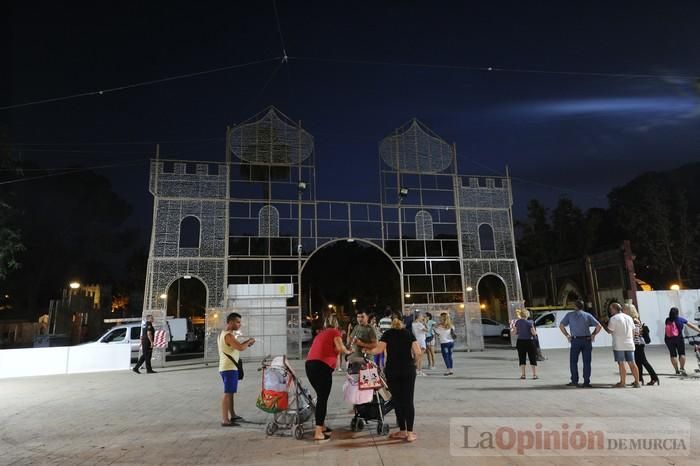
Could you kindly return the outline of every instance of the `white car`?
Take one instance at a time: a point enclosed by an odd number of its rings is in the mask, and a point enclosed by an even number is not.
[[[311,328],[306,327],[302,326],[301,328],[295,325],[289,324],[287,332],[288,343],[298,343],[299,339],[299,335],[301,334],[301,343],[307,343],[312,341],[313,337]]]
[[[482,329],[482,333],[484,337],[509,337],[510,334],[509,329],[507,326],[497,321],[487,318],[481,318]]]
[[[87,343],[85,345],[114,344],[126,344],[130,345],[132,359],[139,357],[140,346],[141,324],[140,322],[133,322],[116,326],[110,329],[95,342]]]

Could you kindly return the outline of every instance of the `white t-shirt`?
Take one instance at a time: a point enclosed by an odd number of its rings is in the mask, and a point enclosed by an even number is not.
[[[418,321],[414,321],[412,325],[413,334],[421,347],[425,347],[425,342],[427,334],[427,330],[426,325]]]
[[[451,335],[451,330],[443,327],[439,325],[433,326],[433,330],[438,336],[440,343],[450,343],[454,341]]]
[[[621,312],[619,312],[610,318],[608,325],[608,329],[612,332],[613,350],[620,351],[635,351],[634,338],[634,332],[635,324],[631,317]]]

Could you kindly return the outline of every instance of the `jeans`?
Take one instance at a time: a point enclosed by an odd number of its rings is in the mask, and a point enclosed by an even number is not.
[[[453,341],[448,343],[441,343],[441,352],[446,365],[447,369],[452,369],[453,367],[452,350],[454,345]]]
[[[590,338],[574,338],[571,340],[570,359],[571,382],[577,385],[579,380],[578,365],[579,354],[583,353],[583,380],[584,384],[590,384],[592,347],[592,342]]]

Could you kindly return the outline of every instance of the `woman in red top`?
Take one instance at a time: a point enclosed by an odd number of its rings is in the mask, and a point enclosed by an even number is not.
[[[350,352],[343,344],[337,317],[329,315],[324,322],[324,329],[314,339],[308,354],[305,366],[307,376],[317,395],[315,415],[315,424],[314,440],[326,440],[331,437],[325,433],[330,430],[324,426],[327,409],[327,404],[332,385],[332,375],[337,363],[337,354],[349,354]]]

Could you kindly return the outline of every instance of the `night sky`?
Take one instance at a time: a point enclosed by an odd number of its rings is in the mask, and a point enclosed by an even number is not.
[[[280,36],[272,1],[242,2],[94,2],[78,7],[17,1],[6,10],[3,43],[11,48],[3,61],[3,74],[10,79],[9,93],[0,94],[0,107],[100,90],[267,59],[257,65],[60,101],[0,110],[0,125],[7,126],[13,154],[51,168],[126,164],[99,170],[113,181],[116,191],[134,205],[133,223],[149,234],[152,199],[147,189],[148,164],[156,143],[161,141],[161,157],[223,161],[225,129],[274,104],[315,136],[319,199],[379,200],[377,143],[392,130],[415,116],[458,149],[460,170],[464,174],[503,174],[506,164],[514,177],[515,217],[523,217],[528,199],[538,198],[551,207],[564,194],[583,207],[606,206],[606,193],[645,171],[670,169],[700,159],[700,97],[695,80],[700,73],[700,2],[688,1],[660,2],[443,2],[277,2]],[[282,41],[290,60],[281,64]]]

